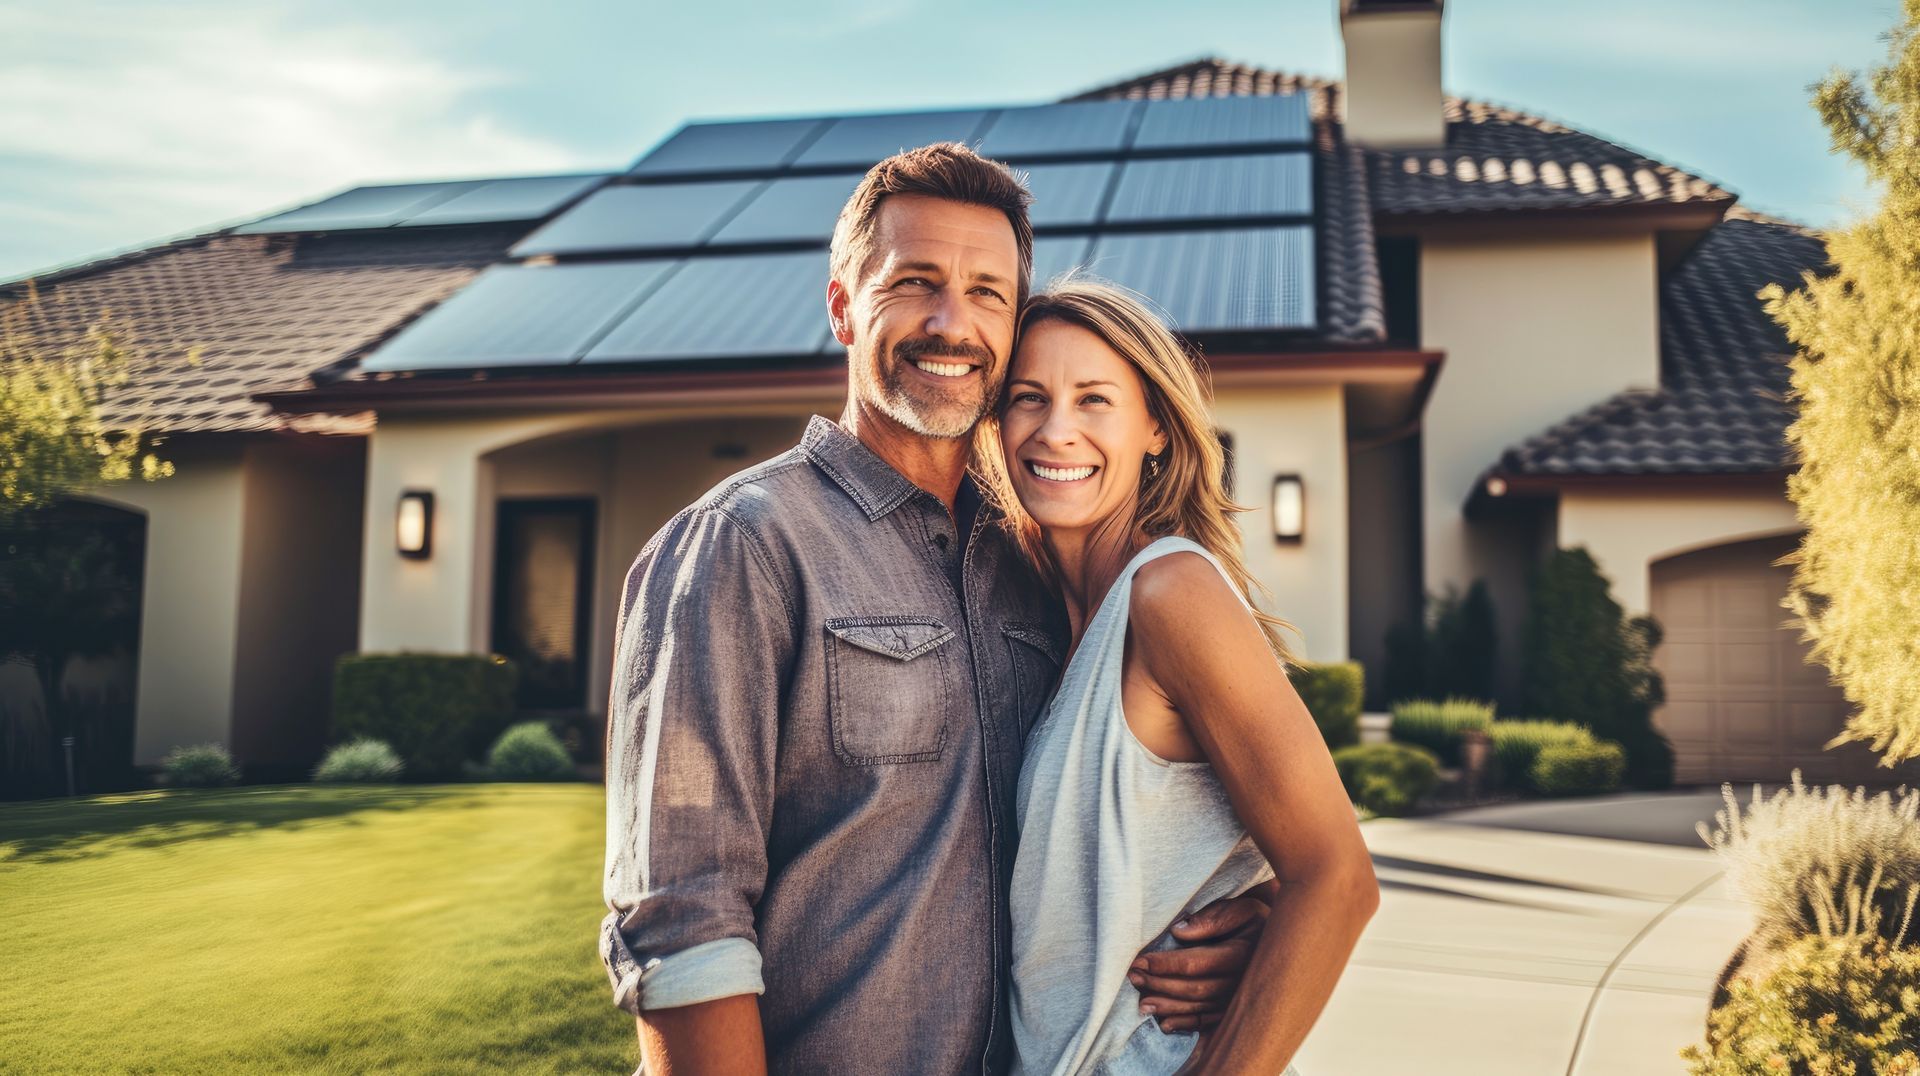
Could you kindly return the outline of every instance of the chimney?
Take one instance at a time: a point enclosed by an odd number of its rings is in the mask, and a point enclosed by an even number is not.
[[[1443,0],[1341,0],[1341,32],[1345,48],[1345,130],[1348,140],[1367,146],[1386,149],[1438,147],[1445,144],[1446,126],[1441,78]]]

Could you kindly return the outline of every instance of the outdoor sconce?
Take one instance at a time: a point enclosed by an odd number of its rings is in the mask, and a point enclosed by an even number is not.
[[[421,490],[408,490],[401,493],[396,520],[396,536],[398,552],[404,557],[422,559],[429,558],[433,505],[433,493]]]
[[[1295,474],[1278,475],[1274,480],[1272,510],[1273,531],[1276,541],[1287,543],[1300,543],[1304,536],[1304,482],[1302,476]]]

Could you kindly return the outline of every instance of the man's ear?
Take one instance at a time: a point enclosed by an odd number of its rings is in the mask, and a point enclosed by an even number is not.
[[[852,345],[854,337],[848,313],[851,302],[851,294],[836,280],[830,279],[827,290],[827,308],[834,337],[841,345]]]

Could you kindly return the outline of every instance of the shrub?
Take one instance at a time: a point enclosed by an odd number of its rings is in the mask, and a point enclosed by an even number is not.
[[[1671,784],[1673,757],[1670,745],[1652,725],[1652,710],[1665,700],[1661,679],[1652,666],[1652,655],[1661,640],[1661,630],[1650,617],[1626,618],[1595,561],[1583,547],[1556,551],[1531,577],[1525,644],[1525,691],[1527,708],[1586,727],[1598,737],[1621,744],[1628,754],[1628,779],[1639,788],[1663,788]]]
[[[1541,719],[1525,720],[1496,720],[1487,727],[1495,781],[1507,788],[1519,791],[1537,791],[1532,782],[1534,764],[1541,750],[1550,745],[1590,745],[1598,742],[1588,730],[1578,725]]]
[[[1470,728],[1485,729],[1493,722],[1493,705],[1472,699],[1451,698],[1442,702],[1420,699],[1404,700],[1393,705],[1389,735],[1394,740],[1422,747],[1432,752],[1446,766],[1462,765],[1461,733]]]
[[[1437,761],[1430,751],[1404,744],[1388,743],[1344,747],[1332,753],[1336,768],[1352,802],[1376,815],[1400,816],[1409,812],[1438,782]]]
[[[1563,742],[1544,745],[1539,751],[1529,772],[1532,788],[1546,796],[1581,796],[1611,792],[1619,788],[1625,769],[1625,753],[1619,745],[1607,740],[1587,743]]]
[[[1414,697],[1429,698],[1451,696],[1492,698],[1496,652],[1495,612],[1484,581],[1475,580],[1463,596],[1451,586],[1441,595],[1429,597],[1420,623],[1402,622],[1391,627],[1386,640],[1387,662],[1384,685],[1390,703]]]
[[[488,761],[488,776],[495,780],[512,781],[535,781],[572,780],[578,775],[563,745],[544,722],[534,721],[515,725],[502,734],[491,750]]]
[[[426,778],[458,777],[464,760],[478,758],[512,720],[517,676],[513,664],[496,655],[455,655],[404,653],[348,655],[340,659],[335,671],[333,733],[338,738],[377,738],[389,744],[405,761],[411,775]]]
[[[1288,670],[1289,679],[1314,719],[1328,747],[1332,749],[1359,743],[1359,720],[1364,692],[1364,674],[1360,663],[1301,664]]]
[[[199,745],[175,747],[163,760],[161,765],[163,783],[170,787],[191,788],[207,788],[231,785],[238,781],[240,774],[229,752],[217,742]]]
[[[313,772],[313,781],[325,783],[379,783],[397,781],[405,768],[401,759],[385,742],[369,738],[362,738],[332,748]]]
[[[1759,920],[1756,933],[1769,936],[1863,932],[1891,938],[1906,930],[1920,891],[1920,791],[1881,792],[1869,798],[1865,789],[1807,788],[1796,769],[1790,786],[1763,800],[1756,786],[1748,812],[1743,816],[1730,786],[1722,786],[1727,809],[1716,812],[1714,831],[1701,822],[1696,829],[1725,863],[1729,886],[1753,907]]]
[[[1707,1044],[1690,1046],[1682,1054],[1692,1076],[1771,1076],[1776,1073],[1867,1074],[1894,1076],[1920,1074],[1920,948],[1890,946],[1885,939],[1856,936],[1797,938],[1782,950],[1771,972],[1760,983],[1736,980],[1727,1001],[1709,1015]]]

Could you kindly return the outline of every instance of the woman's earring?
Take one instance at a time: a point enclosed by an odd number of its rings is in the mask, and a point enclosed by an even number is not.
[[[1154,455],[1147,455],[1145,458],[1145,470],[1149,481],[1155,480],[1159,477],[1161,466],[1159,458]]]

